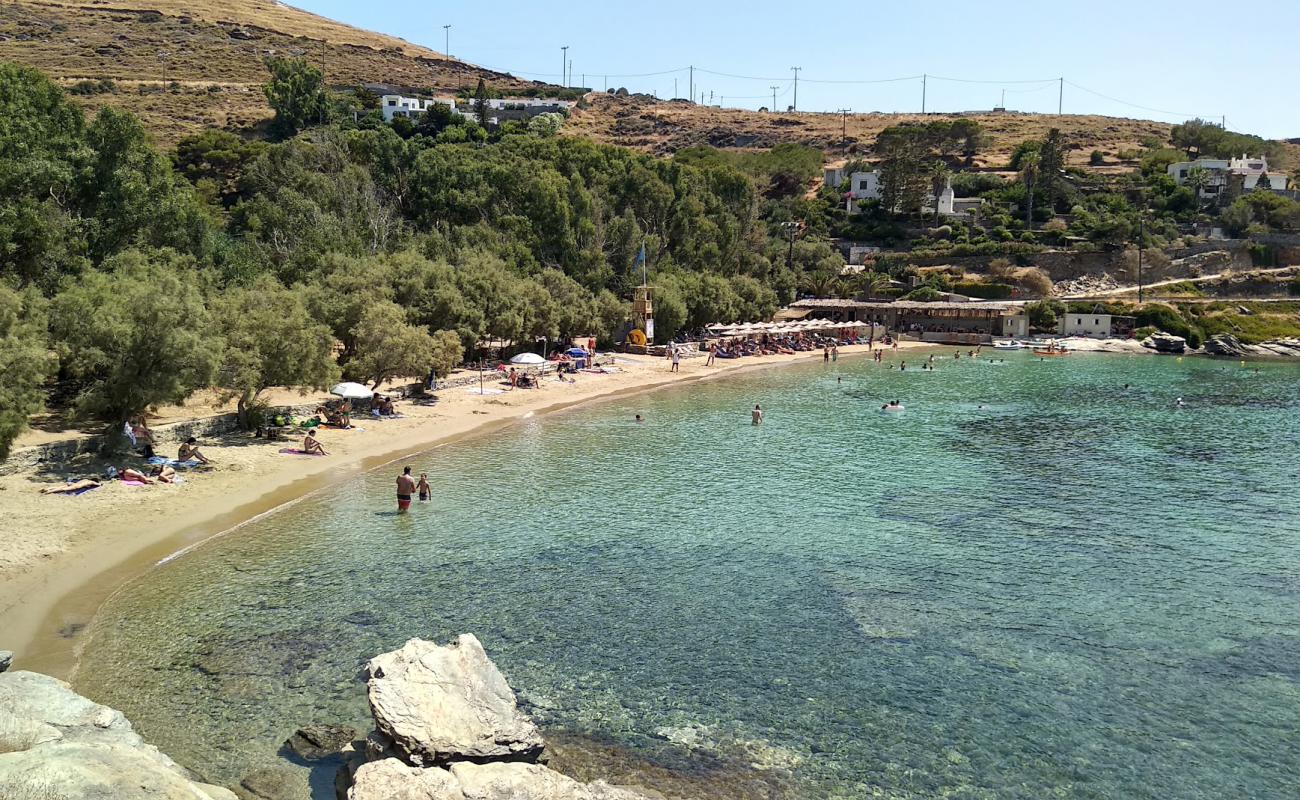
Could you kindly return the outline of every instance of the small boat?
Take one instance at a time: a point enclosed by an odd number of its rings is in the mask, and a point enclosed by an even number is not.
[[[1013,340],[997,342],[993,344],[993,350],[1020,350],[1025,348],[1025,345],[1020,342]]]
[[[882,406],[881,411],[883,413],[897,413],[905,411],[905,406],[900,404],[896,405],[891,403]]]
[[[1034,355],[1043,356],[1065,356],[1069,354],[1068,350],[1052,341],[1046,348],[1041,348],[1035,347],[1032,351]]]

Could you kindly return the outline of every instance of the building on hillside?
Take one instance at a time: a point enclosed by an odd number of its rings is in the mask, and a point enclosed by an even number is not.
[[[494,127],[510,120],[526,120],[544,113],[567,113],[574,103],[557,99],[537,98],[500,98],[487,100],[488,124]],[[477,101],[472,98],[458,105],[455,98],[436,98],[428,99],[397,94],[386,94],[381,97],[381,111],[386,122],[391,122],[394,117],[401,116],[417,118],[437,103],[447,106],[453,114],[464,116],[477,116]]]
[[[1177,162],[1169,165],[1166,172],[1180,186],[1194,180],[1199,169],[1201,176],[1198,194],[1202,200],[1215,200],[1232,197],[1258,189],[1266,189],[1277,192],[1285,192],[1288,188],[1288,176],[1283,172],[1271,170],[1265,156],[1251,157],[1244,154],[1238,158],[1223,159],[1201,158],[1194,161]]]
[[[455,98],[439,98],[425,99],[394,94],[387,94],[380,97],[380,107],[385,122],[391,122],[393,118],[400,116],[414,119],[419,117],[436,104],[446,105],[452,113],[463,113],[457,109]]]
[[[1136,326],[1135,317],[1129,316],[1099,314],[1066,313],[1058,329],[1062,335],[1104,339],[1111,338],[1127,338],[1131,336]]]
[[[847,174],[843,167],[824,169],[824,183],[832,188],[843,188],[847,182],[847,187],[844,191],[845,209],[848,213],[859,213],[862,201],[880,200],[882,196],[881,170],[859,171]],[[968,216],[972,209],[978,209],[985,201],[981,198],[956,198],[950,179],[937,199],[928,191],[922,207],[925,212],[934,213],[937,204],[937,213],[942,216]]]
[[[790,309],[808,310],[812,317],[847,322],[872,322],[881,324],[892,333],[906,335],[928,342],[970,345],[991,343],[994,337],[1011,336],[1023,337],[1029,333],[1023,308],[1017,304],[978,301],[958,302],[933,302],[901,301],[885,302],[819,298],[799,300],[791,304]]]

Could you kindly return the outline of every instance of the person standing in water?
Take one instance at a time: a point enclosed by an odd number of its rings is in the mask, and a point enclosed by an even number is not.
[[[418,498],[421,502],[427,502],[431,500],[431,488],[427,478],[427,473],[421,473],[419,480],[417,484]]]
[[[824,363],[829,363],[831,355],[830,348],[825,346],[824,345],[823,352],[823,359]]]
[[[838,361],[838,344],[832,345],[831,352],[831,357],[833,363]]]
[[[406,466],[396,480],[396,487],[397,501],[399,513],[405,513],[409,510],[416,487],[416,483],[414,479],[411,475],[412,467]]]
[[[757,426],[761,425],[763,421],[763,412],[760,405],[756,404],[752,412],[752,425]]]

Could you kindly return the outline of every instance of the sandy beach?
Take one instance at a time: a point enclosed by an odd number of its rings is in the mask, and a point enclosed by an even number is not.
[[[203,442],[203,452],[214,461],[214,468],[186,474],[183,485],[134,486],[113,481],[81,496],[41,495],[40,490],[63,480],[58,469],[31,470],[0,478],[0,511],[7,520],[6,546],[0,553],[0,647],[17,653],[17,666],[64,677],[74,671],[82,633],[99,607],[118,587],[165,559],[262,514],[308,496],[313,491],[410,454],[471,435],[488,433],[516,420],[602,398],[693,382],[745,370],[822,358],[820,352],[720,361],[710,368],[702,357],[683,361],[679,372],[671,373],[665,359],[619,355],[615,374],[577,374],[574,384],[548,379],[541,388],[482,395],[464,388],[441,391],[434,406],[398,403],[404,418],[384,421],[357,420],[358,430],[326,430],[319,437],[330,455],[323,457],[287,456],[278,451],[295,443],[269,442],[239,433]],[[867,347],[841,347],[841,356],[863,355]],[[298,404],[312,400],[287,393],[284,399]],[[927,346],[916,343],[901,343],[902,350]],[[49,439],[34,431],[33,440]]]

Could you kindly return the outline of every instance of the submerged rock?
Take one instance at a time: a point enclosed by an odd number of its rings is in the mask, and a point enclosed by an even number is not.
[[[269,767],[256,770],[245,777],[234,793],[242,800],[299,800],[309,795],[310,791],[304,778],[299,772],[283,767]]]
[[[478,764],[467,762],[453,763],[448,769],[411,767],[395,758],[363,765],[356,774],[354,787],[349,795],[350,800],[647,800],[663,796],[610,785],[600,781],[584,784],[540,765],[519,762]]]
[[[368,664],[368,696],[378,731],[391,740],[402,759],[415,766],[428,766],[466,760],[481,761],[492,760],[537,761],[545,746],[536,725],[517,707],[516,696],[499,670],[488,658],[479,640],[471,634],[462,634],[453,644],[443,647],[418,639],[409,640],[401,649],[375,657]]]
[[[11,666],[13,658],[13,652],[5,650],[0,650],[0,673],[6,672]]]
[[[354,729],[346,726],[330,725],[314,725],[301,728],[284,742],[284,747],[290,750],[303,759],[309,761],[321,760],[341,754],[345,748],[358,738],[358,732]]]
[[[0,674],[0,797],[47,797],[68,800],[238,800],[230,790],[193,781],[183,769],[137,735],[122,713],[79,696],[63,681],[35,673],[18,671]]]

